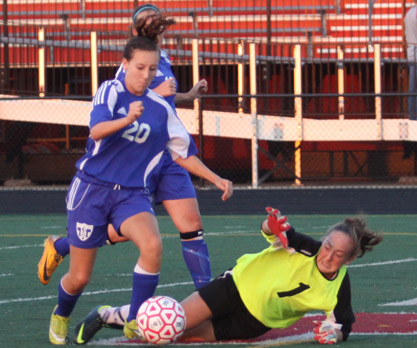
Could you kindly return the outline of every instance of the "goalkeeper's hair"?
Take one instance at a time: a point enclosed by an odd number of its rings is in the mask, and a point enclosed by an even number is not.
[[[132,28],[135,28],[137,32],[137,36],[144,37],[148,38],[158,44],[158,36],[167,30],[168,27],[176,23],[175,19],[165,17],[160,13],[158,8],[154,6],[146,5],[142,5],[135,10],[136,15],[132,16],[133,22]],[[153,11],[149,15],[138,18],[137,14],[141,12],[142,9]]]
[[[383,239],[383,235],[372,231],[367,228],[364,219],[360,218],[349,217],[342,222],[336,224],[329,228],[325,236],[326,237],[334,231],[340,231],[346,234],[351,238],[354,243],[354,247],[352,251],[352,256],[359,258],[363,256],[367,251],[371,251],[375,245],[379,244]]]

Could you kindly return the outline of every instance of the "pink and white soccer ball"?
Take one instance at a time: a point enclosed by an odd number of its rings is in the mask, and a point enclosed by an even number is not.
[[[161,345],[171,343],[175,341],[183,334],[186,320],[184,311],[179,302],[172,298],[167,296],[154,296],[145,301],[140,307],[138,311],[136,320],[139,332],[147,341],[147,342]]]

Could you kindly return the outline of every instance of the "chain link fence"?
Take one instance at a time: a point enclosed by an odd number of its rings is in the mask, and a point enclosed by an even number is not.
[[[151,1],[167,15],[175,18],[178,23],[167,32],[163,46],[172,59],[173,71],[179,82],[179,91],[184,92],[192,88],[195,71],[209,82],[209,91],[199,100],[198,109],[193,105],[178,105],[179,116],[196,139],[202,160],[212,169],[235,182],[253,186],[264,185],[352,182],[397,182],[400,178],[416,176],[415,144],[417,131],[413,121],[408,120],[408,64],[403,36],[403,18],[413,1],[258,1],[163,1]],[[75,171],[74,163],[83,153],[88,133],[88,111],[92,93],[92,32],[97,32],[98,84],[113,77],[120,63],[122,49],[129,35],[130,17],[133,10],[142,1],[39,1],[3,0],[0,52],[3,64],[0,83],[0,183],[6,183],[12,179],[26,179],[35,184],[67,184]],[[197,42],[198,67],[193,66],[193,42]],[[250,47],[254,49],[254,64],[251,68]],[[40,69],[42,59],[46,65]]]

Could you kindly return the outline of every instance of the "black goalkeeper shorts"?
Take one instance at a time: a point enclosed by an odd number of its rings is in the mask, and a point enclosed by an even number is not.
[[[214,329],[214,333],[217,340],[249,339],[257,337],[271,330],[258,320],[248,311],[243,302],[237,289],[232,276],[231,271],[227,271],[203,287],[198,290],[199,294],[211,310],[213,314],[212,322]]]

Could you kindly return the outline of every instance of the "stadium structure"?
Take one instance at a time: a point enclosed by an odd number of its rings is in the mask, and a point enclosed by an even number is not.
[[[209,92],[192,105],[178,105],[178,114],[200,147],[200,155],[211,168],[235,181],[257,187],[268,184],[307,184],[311,182],[397,182],[405,177],[411,178],[416,175],[417,165],[414,145],[417,140],[417,125],[408,119],[407,105],[408,89],[408,67],[403,20],[406,12],[415,3],[410,0],[303,0],[179,1],[160,0],[150,2],[158,6],[164,14],[174,18],[177,23],[168,30],[163,47],[171,56],[180,91],[187,91],[200,77],[209,81]],[[132,11],[142,1],[82,0],[4,0],[1,12],[1,38],[0,55],[3,66],[0,84],[0,182],[14,178],[28,178],[31,182],[48,183],[67,183],[74,173],[74,163],[81,155],[88,132],[87,127],[91,96],[102,81],[112,78],[120,62],[122,48],[128,37]]]

